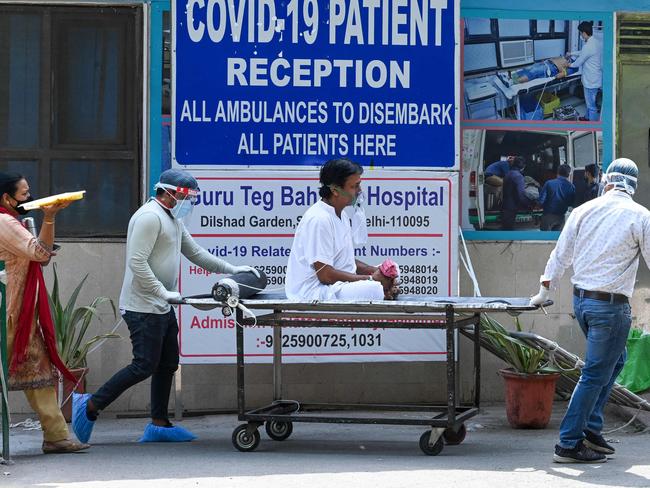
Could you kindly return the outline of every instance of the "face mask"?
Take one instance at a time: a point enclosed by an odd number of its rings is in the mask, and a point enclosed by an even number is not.
[[[33,201],[33,198],[34,197],[30,196],[25,199],[25,200],[21,201],[14,199],[17,202],[15,207],[14,208],[15,211],[20,215],[25,215],[31,210],[27,210],[24,208],[19,206],[19,205]]]
[[[182,219],[190,215],[193,209],[192,203],[190,199],[185,199],[183,200],[177,200],[175,206],[171,210],[172,216],[176,219]]]
[[[167,189],[172,185],[157,183],[154,188],[158,189],[159,188],[163,189],[176,203],[170,210],[172,217],[179,220],[188,217],[192,213],[194,205],[193,204],[196,200],[196,195],[199,190],[192,190],[188,197],[184,199],[178,199]]]
[[[347,197],[352,199],[352,201],[347,205],[350,206],[355,206],[359,205],[364,202],[359,200],[363,198],[362,193],[357,194],[353,195],[347,192],[341,188],[333,185],[329,189],[334,189],[343,195]]]

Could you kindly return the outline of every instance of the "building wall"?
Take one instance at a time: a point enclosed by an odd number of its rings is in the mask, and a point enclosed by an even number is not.
[[[285,367],[286,396],[306,401],[389,402],[441,401],[444,397],[444,363],[355,363],[357,364],[290,365]],[[554,243],[550,241],[474,241],[467,243],[483,296],[528,296],[537,292],[539,277]],[[73,288],[86,273],[91,274],[78,302],[86,303],[99,294],[118,299],[124,267],[124,241],[108,242],[66,242],[57,258],[64,287]],[[236,405],[235,368],[229,365],[188,365],[182,367],[183,405],[187,411],[214,410],[233,410]],[[558,342],[560,346],[579,354],[583,354],[584,342],[572,314],[568,274],[554,297],[556,303],[545,316],[542,312],[521,315],[522,327]],[[131,357],[127,328],[122,324],[118,330],[124,339],[107,342],[89,358],[88,390],[94,391],[120,367],[127,364]],[[154,182],[159,172],[160,154],[160,91],[155,89],[161,74],[150,78],[150,139],[147,153],[150,159],[145,171]],[[500,1],[462,0],[462,9],[495,9],[503,11],[564,11],[566,2],[523,0],[516,4]],[[503,400],[502,381],[496,373],[503,363],[484,352],[482,379],[482,400],[489,402]],[[254,405],[271,399],[271,366],[255,365],[248,369],[249,401]],[[148,381],[129,390],[109,408],[111,412],[144,412],[148,410],[149,394]],[[607,12],[648,9],[647,2],[609,1],[577,1],[570,4],[573,11]],[[471,391],[471,360],[468,340],[461,339],[462,394],[467,399]],[[14,392],[10,398],[13,412],[28,413],[29,409],[22,394]],[[160,22],[160,11],[166,7],[166,2],[154,0],[150,3],[153,19],[152,32]],[[643,298],[649,291],[643,287],[638,289],[633,302],[633,313],[648,308]],[[115,323],[111,314],[103,313],[104,324],[93,323],[93,330],[105,332]],[[460,271],[460,294],[467,296],[473,292],[466,273]],[[150,44],[153,69],[159,69],[156,50],[162,44],[155,36]],[[512,326],[512,318],[506,315],[496,317],[506,326]],[[51,270],[47,270],[47,280],[51,283]],[[635,317],[635,323],[643,323],[642,318]]]
[[[429,363],[311,364],[284,366],[286,397],[306,401],[349,402],[394,402],[445,401],[445,368],[443,362]],[[514,242],[474,241],[467,244],[483,296],[529,296],[537,291],[539,278],[554,242]],[[124,265],[124,242],[83,243],[64,243],[56,260],[60,269],[63,289],[71,290],[85,274],[89,273],[88,281],[79,298],[78,304],[86,304],[99,294],[118,300]],[[233,411],[236,407],[235,365],[184,365],[182,369],[183,408],[189,411],[224,410]],[[524,314],[520,317],[523,328],[556,341],[564,348],[582,354],[584,341],[571,315],[570,284],[566,275],[560,289],[554,295],[556,303],[545,316],[542,312]],[[123,339],[108,341],[89,357],[88,390],[93,392],[117,370],[130,362],[131,352],[127,328],[123,323],[118,330]],[[272,400],[272,369],[270,365],[253,365],[247,368],[248,401],[253,405]],[[482,402],[503,401],[502,379],[496,373],[504,364],[485,351],[482,356]],[[143,413],[149,409],[149,381],[130,389],[108,408],[110,412]],[[470,399],[472,384],[471,342],[461,337],[461,391],[464,398]],[[28,413],[29,409],[22,394],[13,392],[10,399],[13,412]],[[111,314],[104,312],[102,325],[94,322],[91,333],[108,332],[115,322]],[[460,291],[462,296],[472,296],[472,285],[463,270],[460,274]],[[505,313],[495,317],[505,326],[514,328],[513,318]],[[51,284],[51,270],[47,270],[46,281]]]

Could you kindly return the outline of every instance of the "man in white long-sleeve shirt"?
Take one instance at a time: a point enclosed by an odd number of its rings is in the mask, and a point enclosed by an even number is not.
[[[181,254],[195,264],[211,272],[232,274],[247,271],[258,272],[249,266],[234,266],[212,255],[195,242],[183,224],[183,219],[190,215],[198,192],[198,184],[195,178],[185,171],[171,169],[162,173],[156,187],[156,195],[136,211],[128,225],[126,252],[126,269],[120,297],[120,310],[129,329],[133,350],[133,361],[114,375],[94,394],[73,395],[73,427],[78,438],[89,439],[98,413],[120,396],[125,390],[151,376],[151,422],[145,429],[142,441],[186,441],[195,438],[190,432],[169,422],[167,411],[173,375],[178,366],[179,356],[177,339],[178,327],[175,312],[167,301],[181,298],[178,289],[178,277]]]
[[[531,299],[531,304],[539,305],[548,298],[549,288],[555,288],[564,271],[572,265],[574,273],[572,278],[575,316],[587,340],[585,363],[560,428],[560,441],[555,447],[554,461],[563,463],[582,462],[605,462],[607,454],[614,454],[614,448],[606,442],[601,433],[603,425],[603,409],[615,380],[625,363],[625,346],[631,322],[629,299],[632,295],[639,263],[639,255],[643,255],[646,265],[650,262],[650,211],[631,200],[636,188],[638,169],[633,161],[622,158],[611,162],[604,176],[605,194],[581,205],[572,212],[547,263],[541,282],[540,293]]]
[[[568,66],[571,68],[582,68],[582,74],[581,79],[585,98],[586,110],[586,116],[581,118],[581,120],[598,121],[600,117],[596,101],[598,92],[602,86],[602,45],[600,40],[593,36],[593,22],[583,21],[578,26],[578,30],[585,43],[582,49],[577,55],[576,59]]]

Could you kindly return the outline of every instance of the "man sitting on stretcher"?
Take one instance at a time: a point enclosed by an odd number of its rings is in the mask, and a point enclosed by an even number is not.
[[[352,220],[344,210],[347,206],[355,206],[361,193],[361,175],[363,171],[361,166],[347,159],[334,159],[325,163],[320,172],[320,200],[310,207],[303,216],[296,230],[287,268],[285,289],[287,297],[292,300],[373,300],[394,299],[398,291],[396,286],[397,266],[389,259],[380,267],[371,266],[355,259]]]
[[[569,68],[570,61],[563,57],[557,57],[537,62],[527,67],[512,72],[511,77],[513,84],[524,83],[533,79],[554,77],[558,79],[565,77],[576,72],[578,68]]]

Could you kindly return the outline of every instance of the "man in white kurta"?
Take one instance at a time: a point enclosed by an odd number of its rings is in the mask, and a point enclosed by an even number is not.
[[[320,192],[322,199],[310,207],[304,215],[296,230],[287,268],[285,291],[288,298],[294,300],[381,300],[394,297],[393,281],[383,276],[377,267],[371,266],[355,259],[350,217],[343,210],[350,205],[354,205],[361,191],[360,186],[362,167],[346,159],[329,160],[321,169],[320,180],[322,186]]]

